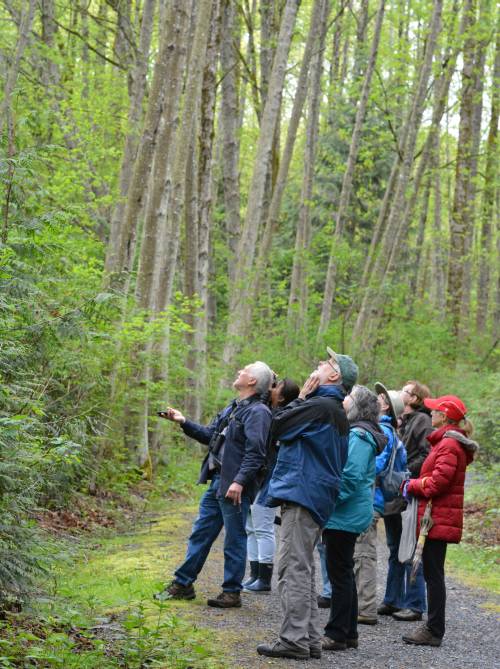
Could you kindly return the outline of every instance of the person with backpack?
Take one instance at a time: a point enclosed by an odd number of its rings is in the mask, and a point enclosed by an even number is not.
[[[247,550],[250,567],[250,576],[243,584],[243,592],[259,594],[270,592],[276,543],[275,536],[275,524],[276,508],[272,508],[265,505],[268,494],[269,485],[277,457],[279,443],[269,439],[265,479],[255,501],[251,506],[246,525],[247,539]],[[289,378],[285,378],[275,384],[270,393],[270,402],[273,415],[277,415],[285,406],[298,397],[300,390],[299,386]]]
[[[425,406],[431,410],[432,425],[434,430],[428,437],[431,449],[421,468],[420,476],[405,483],[403,487],[403,496],[415,496],[418,500],[418,518],[419,524],[430,503],[432,524],[423,548],[422,560],[428,598],[428,614],[426,623],[412,634],[403,636],[403,642],[415,645],[440,646],[445,632],[445,614],[446,594],[444,566],[448,543],[459,543],[462,535],[463,519],[464,486],[466,469],[473,459],[479,447],[477,443],[470,438],[473,430],[471,422],[466,418],[467,409],[461,399],[452,394],[433,399],[429,398],[424,399]]]
[[[387,390],[383,384],[375,383],[375,390],[378,395],[379,417],[379,424],[387,439],[387,443],[384,449],[376,458],[376,484],[373,503],[373,521],[367,530],[359,536],[356,542],[354,558],[354,567],[358,596],[358,624],[374,625],[378,623],[377,614],[377,525],[379,520],[384,514],[384,509],[387,502],[392,501],[398,492],[406,470],[406,452],[396,433],[397,420],[404,410],[404,406],[399,393],[394,390]]]
[[[385,506],[384,517],[387,543],[390,551],[386,588],[383,602],[377,611],[379,615],[388,615],[399,621],[417,621],[422,619],[422,615],[426,608],[425,583],[421,566],[414,582],[410,582],[411,563],[402,564],[398,561],[398,554],[402,531],[402,522],[401,513],[407,504],[400,497]],[[429,444],[427,438],[432,429],[429,411],[424,404],[424,399],[430,396],[430,392],[426,385],[412,379],[404,385],[401,394],[404,405],[404,410],[400,418],[399,436],[406,449],[408,470],[411,478],[418,478],[423,461],[429,452]]]
[[[208,446],[208,452],[203,462],[198,483],[212,482],[200,501],[199,512],[189,539],[185,561],[175,572],[173,581],[160,593],[156,594],[156,599],[194,599],[196,595],[193,584],[203,567],[213,543],[224,527],[224,579],[219,597],[207,599],[208,606],[222,608],[241,607],[240,593],[246,565],[247,541],[245,526],[250,506],[258,490],[259,477],[266,459],[266,452],[272,416],[271,411],[263,399],[267,397],[272,381],[272,371],[265,363],[257,361],[239,370],[233,385],[239,397],[222,410],[207,427],[187,419],[179,410],[171,408],[159,415],[180,425],[185,434]]]
[[[347,458],[349,425],[342,403],[357,379],[358,367],[349,356],[336,353],[327,347],[328,358],[320,362],[303,386],[298,397],[274,417],[271,435],[280,441],[278,459],[270,482],[268,505],[281,507],[281,527],[278,554],[278,587],[282,612],[282,619],[279,638],[268,644],[260,644],[256,649],[260,655],[304,660],[321,657],[321,630],[316,595],[314,550],[320,538],[321,530],[334,508],[341,482],[342,471]]]
[[[356,583],[354,572],[354,551],[357,537],[368,529],[373,519],[373,488],[375,480],[375,457],[385,447],[387,440],[378,423],[379,410],[376,395],[364,386],[354,386],[352,392],[345,398],[344,405],[350,425],[348,455],[347,462],[342,473],[341,488],[334,511],[326,523],[323,533],[323,541],[326,547],[327,567],[333,593],[329,620],[325,627],[325,635],[322,646],[325,651],[339,651],[358,647],[358,601]]]

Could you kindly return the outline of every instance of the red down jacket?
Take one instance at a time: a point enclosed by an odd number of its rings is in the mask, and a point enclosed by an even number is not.
[[[463,506],[465,473],[467,465],[472,461],[474,453],[478,448],[477,443],[468,438],[460,427],[445,425],[431,433],[427,438],[431,445],[431,451],[423,463],[419,478],[410,480],[407,492],[419,498],[418,519],[418,528],[426,506],[428,499],[432,498],[432,507],[431,516],[434,523],[428,535],[430,539],[443,540],[450,543],[459,543],[462,535],[463,521]]]

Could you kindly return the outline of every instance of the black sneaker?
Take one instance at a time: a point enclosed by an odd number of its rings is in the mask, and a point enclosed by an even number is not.
[[[196,596],[194,588],[192,584],[184,586],[174,580],[162,591],[154,595],[154,598],[159,601],[163,601],[171,599],[188,600],[193,600]]]

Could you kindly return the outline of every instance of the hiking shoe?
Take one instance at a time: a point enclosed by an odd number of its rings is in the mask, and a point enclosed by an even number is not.
[[[402,610],[395,612],[392,616],[395,620],[408,622],[411,621],[418,621],[422,620],[422,613],[418,611],[415,611],[411,609],[402,609]]]
[[[330,608],[331,606],[331,598],[325,597],[321,595],[320,594],[317,598],[317,604],[319,608]]]
[[[331,638],[324,636],[322,644],[322,649],[326,651],[343,651],[347,649],[347,642],[338,641]]]
[[[425,624],[410,635],[406,635],[402,637],[403,641],[408,644],[417,645],[425,645],[437,647],[441,646],[442,639],[434,636]]]
[[[378,607],[377,612],[378,615],[386,615],[388,616],[399,611],[400,611],[400,609],[392,605],[383,603],[382,605]]]
[[[258,654],[270,657],[295,659],[300,660],[308,660],[311,656],[308,650],[291,649],[285,646],[279,641],[271,644],[260,644],[257,648]]]
[[[223,591],[215,598],[211,598],[207,600],[207,605],[212,607],[221,608],[226,608],[241,607],[242,604],[240,594],[239,592],[229,592]]]
[[[378,621],[376,617],[372,617],[360,615],[359,614],[357,620],[358,624],[371,625],[375,625],[379,622]]]
[[[188,600],[193,600],[196,596],[194,588],[192,584],[184,586],[174,580],[162,591],[154,595],[154,598],[159,601],[163,601],[171,599]]]
[[[313,659],[321,659],[322,651],[322,650],[321,646],[311,646],[310,649],[310,658]]]
[[[353,638],[351,639],[347,638],[346,640],[346,644],[347,648],[350,648],[357,649],[359,645],[358,638]]]

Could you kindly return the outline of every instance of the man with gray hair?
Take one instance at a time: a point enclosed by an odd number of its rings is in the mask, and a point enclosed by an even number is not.
[[[208,452],[203,462],[198,483],[212,482],[200,501],[199,515],[195,522],[189,539],[185,561],[175,572],[174,579],[156,598],[161,599],[195,599],[193,584],[203,567],[212,545],[224,526],[224,579],[220,595],[207,601],[207,605],[220,608],[241,607],[240,590],[245,571],[247,539],[245,526],[250,506],[257,492],[259,480],[265,464],[267,443],[271,421],[271,411],[263,401],[272,384],[273,373],[265,363],[257,361],[240,369],[232,386],[238,393],[238,398],[222,410],[207,427],[189,420],[178,410],[170,408],[159,415],[180,425],[185,434],[208,446]]]

